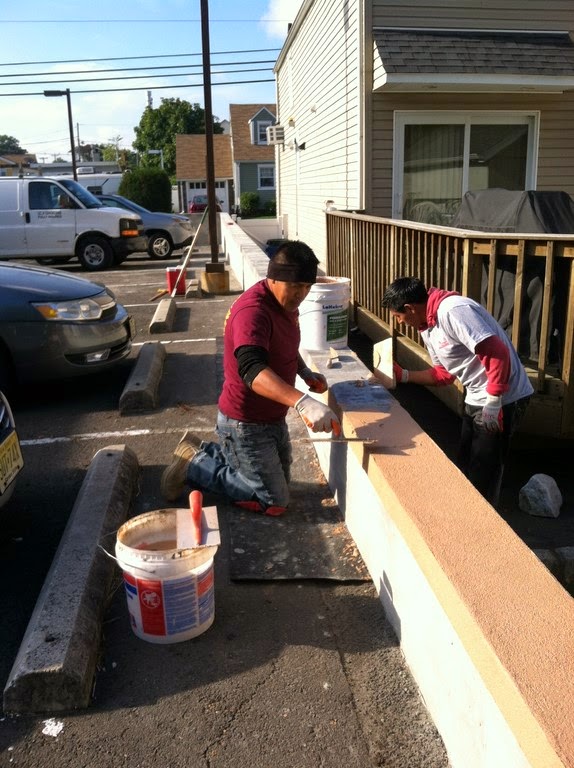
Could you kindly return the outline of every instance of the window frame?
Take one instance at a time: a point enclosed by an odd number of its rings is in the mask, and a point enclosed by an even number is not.
[[[276,187],[276,169],[274,163],[262,163],[257,165],[257,171],[258,191],[275,191]],[[273,186],[261,185],[261,171],[265,169],[271,169],[273,174]]]
[[[267,146],[268,145],[266,129],[269,126],[274,125],[273,121],[269,117],[269,119],[254,120],[253,133],[252,140],[255,145]]]
[[[404,149],[405,129],[407,125],[453,124],[465,126],[461,198],[468,191],[469,177],[470,130],[473,125],[488,124],[519,124],[528,126],[527,153],[525,173],[525,189],[536,189],[540,124],[540,112],[536,110],[489,111],[485,110],[475,111],[440,111],[422,110],[410,111],[398,110],[394,112],[393,127],[393,165],[392,218],[403,221],[404,185]]]

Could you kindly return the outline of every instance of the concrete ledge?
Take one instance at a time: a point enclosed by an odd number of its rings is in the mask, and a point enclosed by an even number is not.
[[[120,397],[119,410],[121,414],[151,410],[158,406],[158,392],[166,354],[165,346],[158,342],[148,342],[141,347],[136,363]]]
[[[4,711],[23,714],[58,712],[88,707],[90,700],[100,642],[101,626],[111,579],[117,565],[100,550],[100,544],[108,550],[113,550],[114,533],[126,519],[137,489],[138,463],[136,455],[124,445],[115,445],[98,451],[91,462],[64,533],[34,610],[3,694]]]
[[[574,707],[574,603],[568,593],[390,394],[386,403],[357,404],[338,398],[335,383],[365,380],[369,373],[348,349],[340,354],[341,368],[327,369],[328,353],[302,352],[307,363],[327,376],[331,387],[328,401],[341,413],[345,434],[377,441],[378,447],[366,450],[358,443],[315,446],[321,466],[376,586],[387,615],[394,628],[410,668],[446,746],[452,767],[500,766],[549,768],[574,765],[574,733],[571,726]]]
[[[175,316],[177,305],[175,299],[170,297],[161,300],[158,305],[149,326],[149,334],[169,332],[172,328]]]

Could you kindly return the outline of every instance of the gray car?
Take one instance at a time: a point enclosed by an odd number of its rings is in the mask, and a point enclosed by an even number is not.
[[[188,217],[180,214],[172,214],[160,212],[152,212],[136,203],[120,195],[102,194],[96,196],[102,204],[108,207],[123,208],[139,215],[143,222],[145,235],[148,239],[147,253],[153,259],[168,259],[174,250],[188,245],[192,242],[193,231],[191,223]]]
[[[133,332],[132,322],[124,307],[116,302],[114,295],[104,286],[59,270],[11,263],[0,263],[0,389],[9,393],[16,383],[78,376],[110,368],[130,354]]]

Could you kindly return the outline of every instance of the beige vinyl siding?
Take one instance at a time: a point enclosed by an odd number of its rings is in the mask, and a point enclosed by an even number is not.
[[[393,118],[395,110],[433,110],[480,110],[486,112],[517,110],[540,112],[540,129],[537,172],[537,190],[562,190],[574,197],[574,93],[537,95],[526,97],[516,94],[395,94],[386,96],[382,94],[374,94],[372,116],[373,143],[371,204],[369,211],[375,215],[390,217],[392,209]]]
[[[452,29],[454,28],[534,30],[573,30],[574,6],[573,0],[461,0],[397,0],[388,3],[384,0],[373,0],[373,26],[396,26]]]
[[[287,216],[286,235],[306,241],[321,259],[324,251],[325,233],[323,210],[327,199],[333,199],[339,209],[356,208],[362,204],[361,173],[361,126],[362,103],[361,78],[361,50],[358,3],[348,5],[344,0],[316,0],[311,6],[277,71],[278,121],[285,129],[285,145],[277,150],[280,183],[279,196],[279,213]],[[295,143],[305,143],[305,150],[295,151]]]

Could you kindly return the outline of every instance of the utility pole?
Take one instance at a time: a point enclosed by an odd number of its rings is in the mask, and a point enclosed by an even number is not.
[[[201,0],[202,49],[204,96],[205,130],[206,144],[206,167],[209,237],[211,249],[211,259],[212,265],[218,264],[217,209],[217,204],[215,192],[214,156],[213,143],[213,124],[211,90],[210,57],[208,0]],[[211,271],[223,271],[212,266]]]

